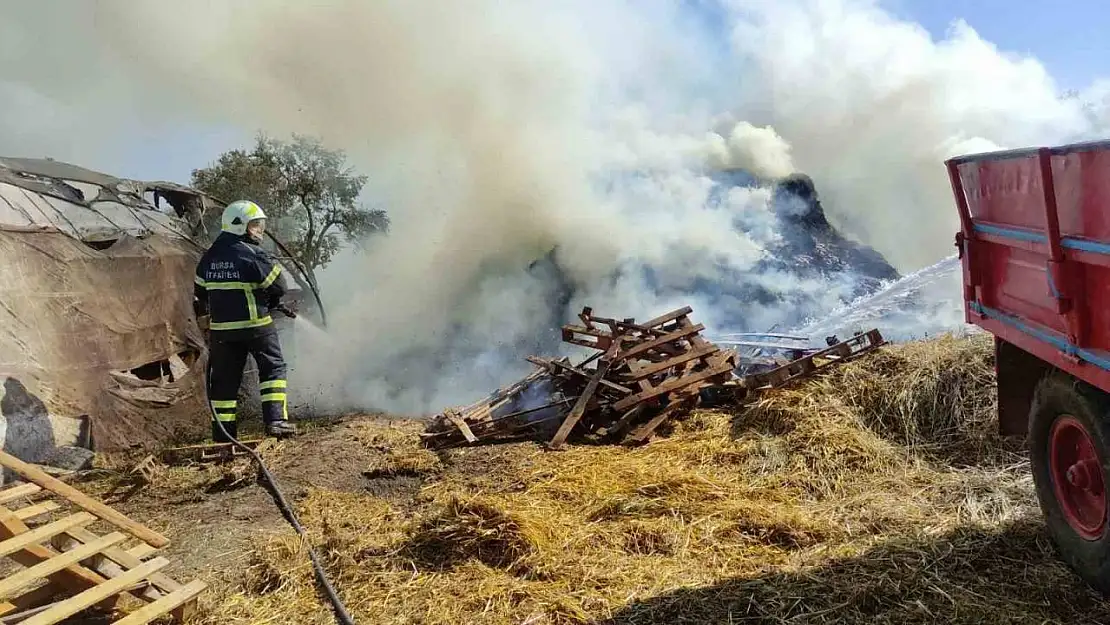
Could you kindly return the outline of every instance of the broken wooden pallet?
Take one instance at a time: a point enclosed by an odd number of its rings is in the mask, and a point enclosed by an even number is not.
[[[831,366],[852,360],[870,352],[886,343],[878,329],[873,329],[836,343],[822,350],[814,352],[770,370],[745,376],[739,382],[740,386],[750,390],[761,390],[780,387],[798,379],[811,376]]]
[[[231,443],[210,443],[165,449],[160,454],[161,463],[171,466],[190,462],[201,463],[215,463],[226,462],[248,456],[247,452]],[[240,440],[246,448],[254,449],[265,439]]]
[[[732,378],[732,372],[736,365],[735,351],[722,349],[699,335],[704,327],[689,320],[690,307],[684,307],[641,323],[631,318],[620,320],[595,316],[590,308],[584,308],[579,317],[583,325],[568,325],[563,328],[563,340],[578,345],[607,349],[602,361],[611,361],[606,376],[610,371],[609,381],[625,391],[622,396],[614,396],[609,408],[617,417],[610,427],[604,427],[605,436],[617,436],[634,426],[634,421],[646,415],[648,420],[623,438],[624,444],[641,443],[648,441],[655,429],[671,416],[687,411],[697,403],[697,390],[704,386],[722,383]],[[564,442],[568,429],[561,438],[558,434],[550,443],[557,447]],[[640,407],[650,402],[652,406],[650,410]]]
[[[161,572],[170,562],[166,557],[152,557],[157,550],[169,544],[168,539],[41,470],[1,451],[0,464],[27,482],[0,488],[0,555],[23,567],[0,580],[0,623],[18,622],[24,625],[53,625],[96,606],[126,613],[115,625],[140,625],[171,614],[177,623],[190,617],[199,596],[206,586],[197,580],[183,585]],[[115,529],[102,535],[89,528],[100,521]]]
[[[513,409],[525,393],[530,391],[535,383],[543,382],[549,368],[537,363],[538,368],[526,377],[507,387],[498,390],[483,399],[461,408],[448,408],[430,422],[426,431],[421,435],[426,445],[434,448],[464,442],[471,445],[486,441],[487,436],[498,439],[514,435],[536,424],[537,420],[529,417],[539,412],[565,407],[569,403],[564,399],[553,398],[540,405],[531,405],[525,408]],[[538,421],[549,422],[553,417],[546,417]]]

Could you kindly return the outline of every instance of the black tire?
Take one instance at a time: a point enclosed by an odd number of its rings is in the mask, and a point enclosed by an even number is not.
[[[1069,415],[1081,424],[1090,438],[1099,458],[1103,483],[1110,484],[1110,471],[1106,460],[1110,457],[1110,426],[1107,422],[1110,404],[1103,392],[1062,374],[1056,374],[1043,379],[1036,388],[1030,412],[1029,435],[1030,457],[1036,492],[1044,515],[1049,533],[1063,561],[1091,586],[1105,595],[1110,596],[1110,534],[1105,525],[1100,537],[1092,539],[1085,538],[1069,523],[1056,496],[1050,464],[1049,445],[1052,428],[1061,415]]]

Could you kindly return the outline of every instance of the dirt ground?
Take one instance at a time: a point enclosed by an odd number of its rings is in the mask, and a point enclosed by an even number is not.
[[[290,529],[267,490],[261,486],[246,459],[223,465],[164,468],[152,483],[133,489],[121,476],[134,458],[114,459],[120,470],[94,473],[76,486],[89,493],[100,494],[106,503],[169,537],[172,542],[163,552],[173,562],[166,572],[179,579],[200,577],[211,585],[241,583],[252,537]],[[357,417],[308,430],[293,443],[281,443],[262,455],[288,501],[295,505],[313,487],[348,493],[366,493],[403,500],[411,498],[419,487],[419,480],[404,476],[370,479],[361,474],[383,451],[363,445],[356,434],[359,423],[384,421],[373,417]]]

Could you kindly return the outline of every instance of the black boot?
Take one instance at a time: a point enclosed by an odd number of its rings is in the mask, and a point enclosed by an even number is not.
[[[212,433],[212,438],[215,443],[227,443],[231,441],[220,427],[221,423],[214,419],[211,421]],[[222,422],[223,428],[231,437],[237,438],[237,423],[233,421]]]
[[[278,438],[284,438],[293,436],[297,433],[295,425],[287,421],[282,420],[280,421],[273,421],[266,424],[265,429],[267,435]]]

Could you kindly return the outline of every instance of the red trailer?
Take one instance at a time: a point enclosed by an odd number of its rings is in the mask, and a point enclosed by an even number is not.
[[[1092,143],[961,156],[946,162],[961,221],[956,239],[963,270],[963,293],[967,321],[993,333],[995,340],[999,422],[1003,434],[1027,436],[1037,494],[1052,537],[1063,559],[1093,587],[1110,594],[1110,540],[1107,487],[1110,479],[1110,142]]]

